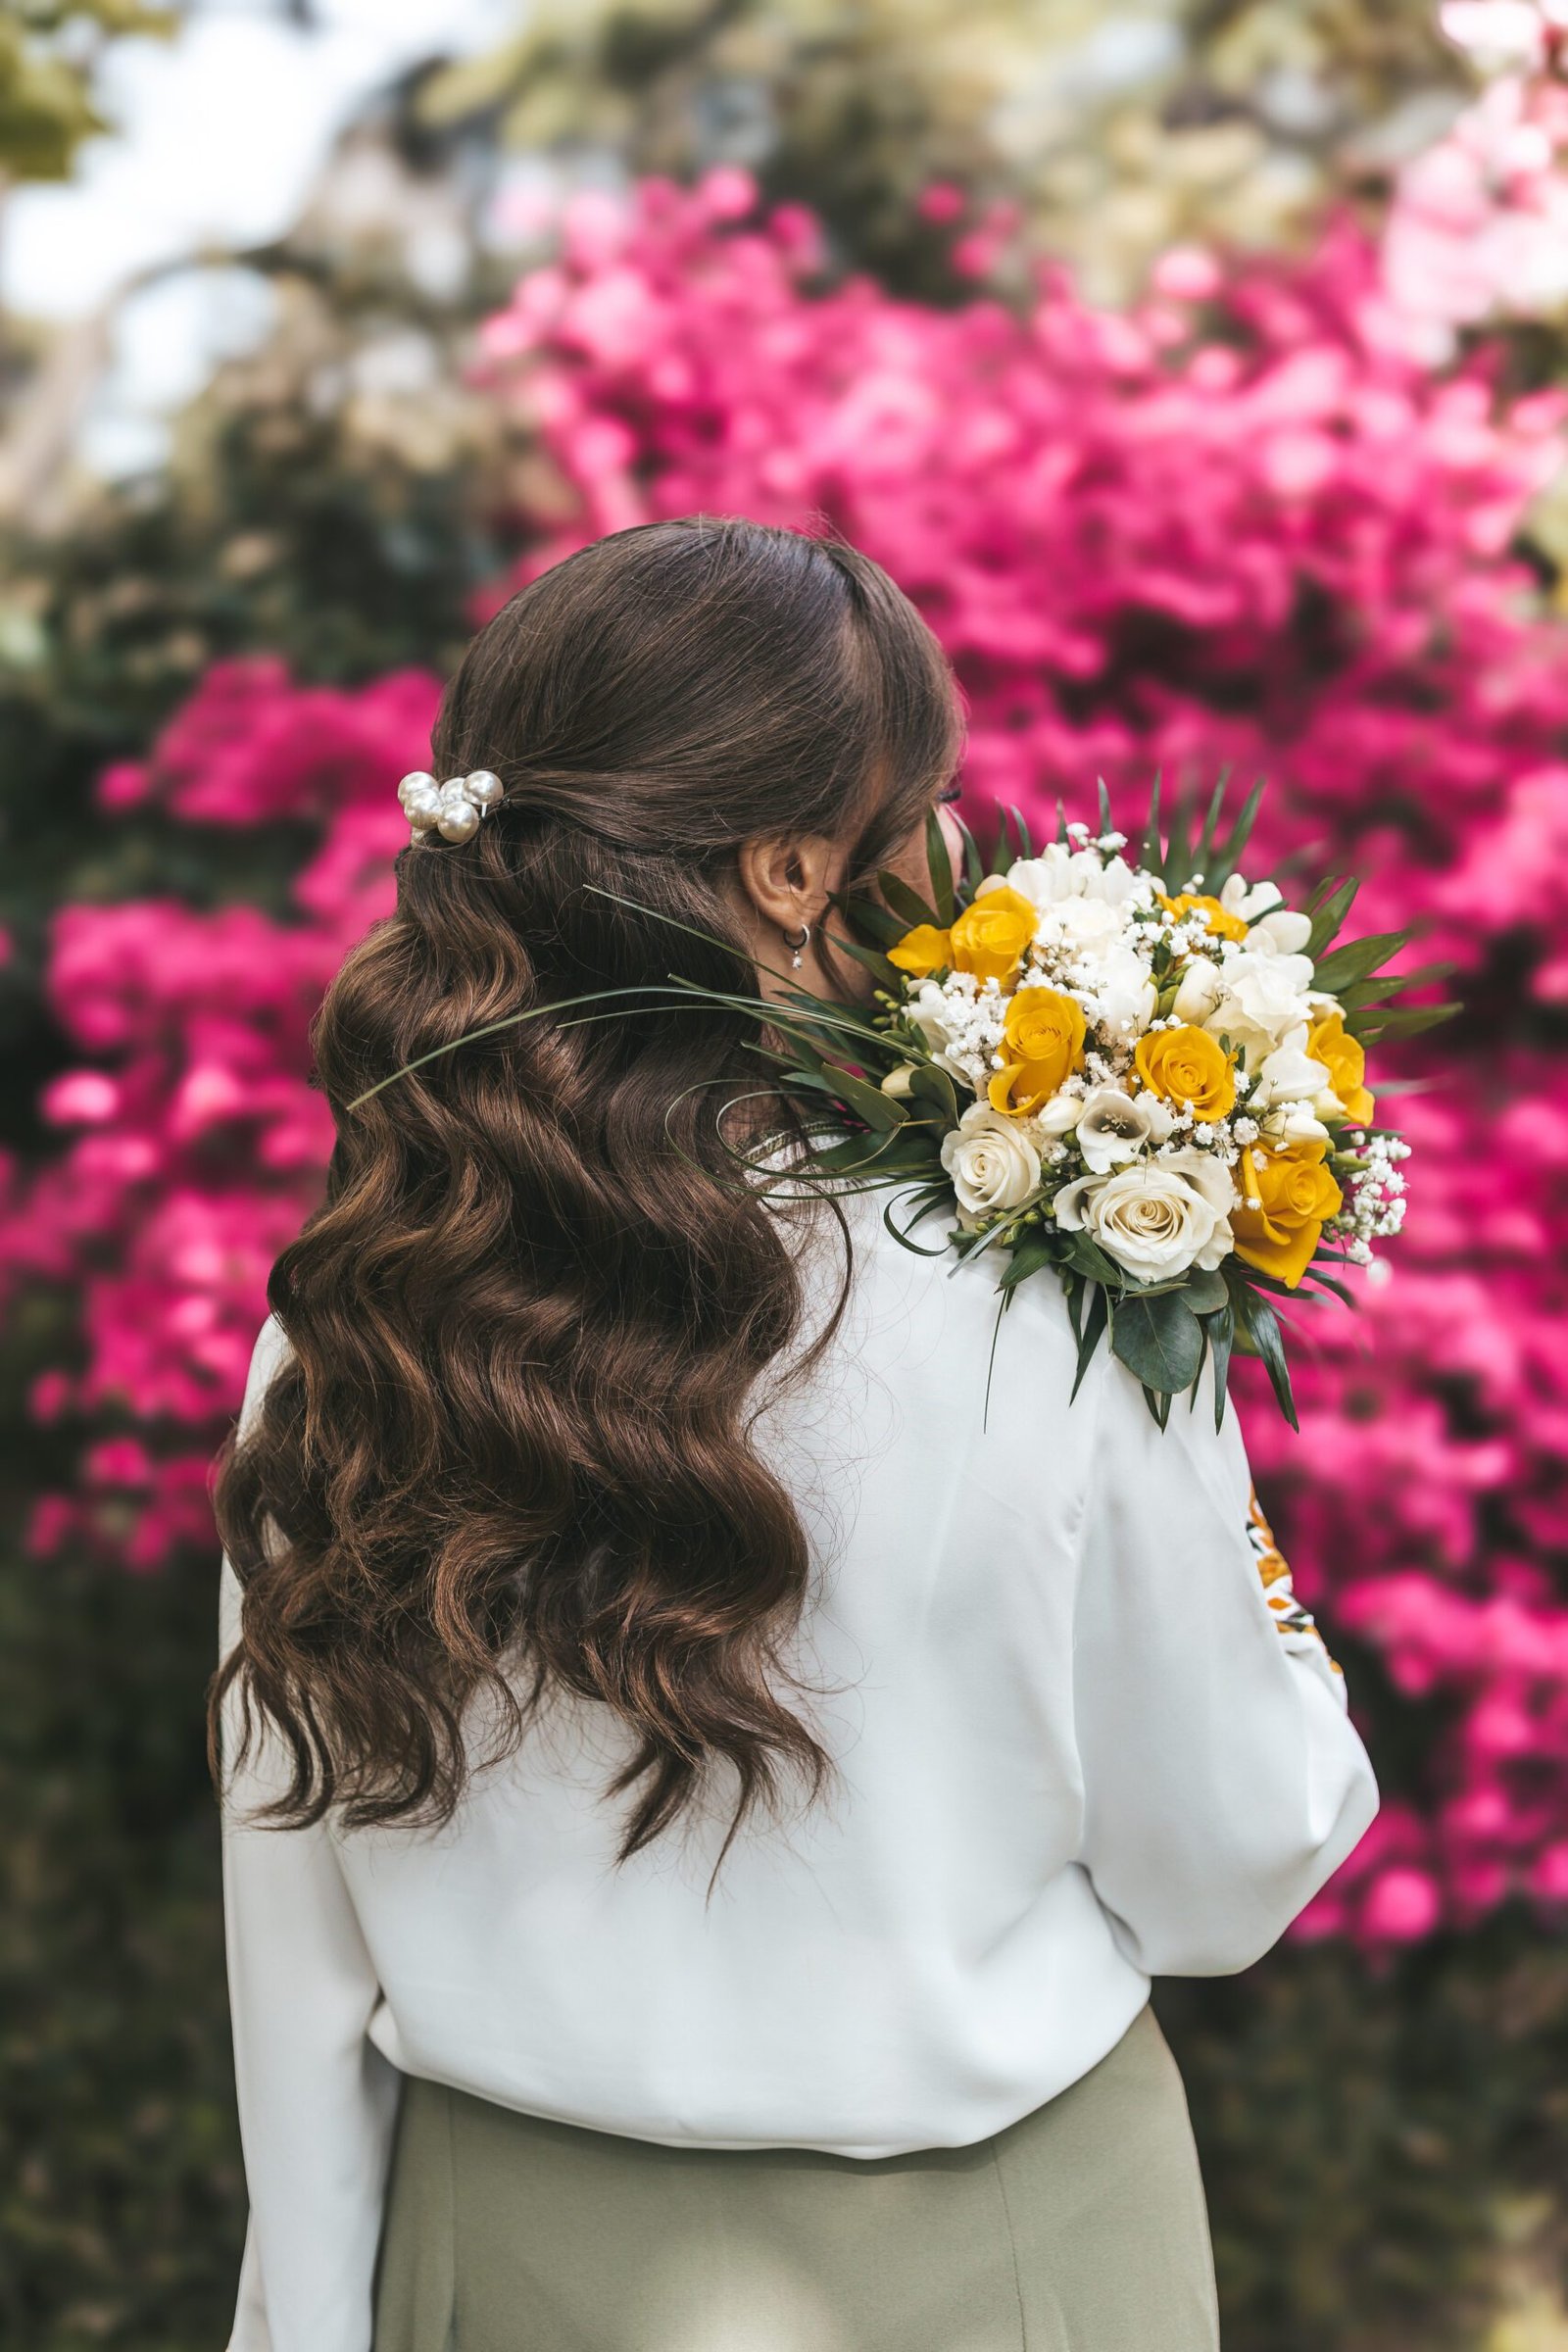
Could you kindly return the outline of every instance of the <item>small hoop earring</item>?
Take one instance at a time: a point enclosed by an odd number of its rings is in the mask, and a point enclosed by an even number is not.
[[[803,953],[810,940],[810,926],[803,921],[800,927],[800,935],[798,941],[787,932],[781,932],[781,937],[786,948],[792,950],[792,967],[799,971],[802,967]]]

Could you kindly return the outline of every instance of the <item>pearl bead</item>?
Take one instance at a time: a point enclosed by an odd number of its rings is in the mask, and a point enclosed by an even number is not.
[[[400,803],[407,808],[413,795],[427,788],[432,791],[436,788],[436,777],[427,771],[413,771],[403,777],[397,788]]]
[[[468,840],[479,829],[480,812],[467,802],[458,802],[443,808],[436,827],[445,841],[462,842]]]
[[[491,771],[481,769],[469,772],[464,780],[466,797],[476,806],[485,807],[492,805],[503,797],[504,787],[500,778]]]
[[[436,822],[445,805],[432,779],[412,789],[404,800],[404,809],[412,826],[420,830],[425,829]]]

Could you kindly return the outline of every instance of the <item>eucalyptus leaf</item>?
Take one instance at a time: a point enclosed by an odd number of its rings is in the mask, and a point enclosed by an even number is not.
[[[1146,1385],[1167,1394],[1186,1388],[1196,1376],[1201,1348],[1201,1336],[1197,1318],[1175,1293],[1148,1299],[1131,1293],[1118,1301],[1112,1350]]]

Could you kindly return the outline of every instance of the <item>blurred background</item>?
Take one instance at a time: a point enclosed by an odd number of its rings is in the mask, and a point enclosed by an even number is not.
[[[1300,1438],[1242,1380],[1258,1489],[1348,1681],[1385,1793],[1374,1830],[1274,1953],[1241,1978],[1159,1984],[1209,2183],[1228,2352],[1562,2352],[1568,2341],[1568,1405],[1562,1344],[1568,837],[1568,10],[1557,0],[412,0],[142,6],[140,0],[7,0],[0,7],[0,1054],[1,1480],[0,1614],[0,2337],[9,2352],[214,2352],[227,2338],[244,2223],[202,1695],[218,1645],[208,1463],[237,1405],[271,1261],[318,1194],[331,1127],[308,1075],[307,1022],[345,948],[390,906],[398,775],[421,763],[442,676],[509,586],[606,529],[694,508],[837,525],[894,571],[949,645],[969,704],[968,815],[998,800],[1090,816],[1099,773],[1132,831],[1152,776],[1270,775],[1252,872],[1361,874],[1348,934],[1415,925],[1407,959],[1456,962],[1463,1019],[1380,1055],[1412,1145],[1410,1219],[1352,1314],[1295,1313]]]

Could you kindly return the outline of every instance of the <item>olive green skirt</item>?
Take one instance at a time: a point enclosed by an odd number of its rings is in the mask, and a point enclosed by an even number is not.
[[[1009,2128],[971,2145],[864,2160],[795,2148],[725,2150],[671,2146],[543,2120],[415,2076],[404,2082],[376,2276],[374,2352],[1215,2352],[1220,2340],[1205,2197],[1181,2077],[1152,2008],[1147,2005],[1115,2047],[1071,2086]]]

